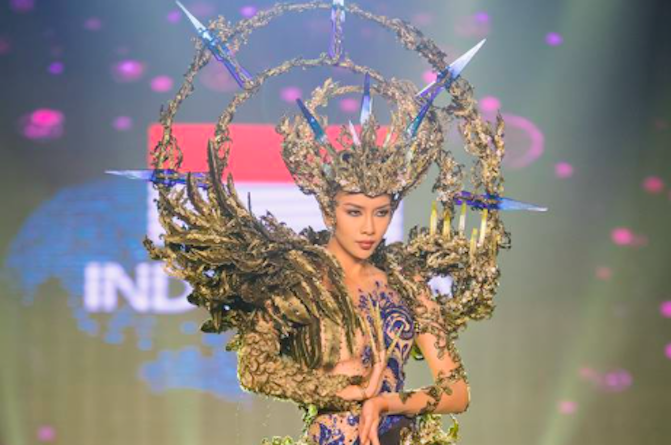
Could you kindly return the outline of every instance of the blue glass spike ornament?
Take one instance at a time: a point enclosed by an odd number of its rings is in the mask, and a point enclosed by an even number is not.
[[[129,179],[140,180],[169,186],[171,187],[177,184],[187,184],[187,174],[171,169],[147,169],[145,170],[108,170],[104,172],[112,175],[121,176]],[[207,182],[208,174],[204,172],[190,172],[191,176],[195,178],[197,186],[205,189],[208,188]]]
[[[417,116],[408,127],[406,131],[406,135],[409,139],[413,139],[416,135],[428,111],[432,105],[435,99],[443,89],[449,89],[453,82],[457,80],[460,75],[471,60],[484,44],[487,40],[484,39],[451,64],[438,75],[437,79],[417,94],[418,97],[425,97],[429,94],[429,98],[420,111]]]
[[[363,92],[361,101],[360,110],[360,123],[363,127],[369,119],[372,112],[372,99],[370,93],[370,76],[368,72],[365,75]]]
[[[344,0],[333,0],[332,5],[331,18],[333,22],[339,19],[344,23],[346,16],[344,8]]]
[[[544,212],[548,210],[547,207],[543,207],[533,204],[488,194],[480,195],[476,195],[466,191],[462,191],[454,197],[455,204],[459,205],[465,203],[474,209],[481,210],[485,209],[505,211],[529,211]]]
[[[188,18],[196,30],[201,39],[216,59],[224,65],[236,82],[241,88],[245,88],[246,83],[250,81],[252,77],[238,62],[233,54],[226,45],[210,33],[208,29],[194,16],[189,12],[183,4],[178,1],[176,3],[182,10]]]
[[[315,140],[323,144],[328,143],[328,139],[325,132],[315,117],[308,109],[299,97],[296,101],[303,115],[307,121],[311,128],[315,136]]]
[[[425,97],[429,95],[432,90],[436,89],[439,91],[449,88],[451,85],[458,77],[470,61],[485,43],[487,39],[484,39],[438,74],[436,80],[428,85],[417,94],[417,97]]]
[[[344,0],[333,0],[331,12],[331,35],[329,51],[329,57],[340,59],[342,52],[342,25],[345,21],[346,15],[344,8]]]
[[[361,145],[361,143],[354,125],[350,119],[349,124],[349,130],[352,136],[353,143],[356,145]]]

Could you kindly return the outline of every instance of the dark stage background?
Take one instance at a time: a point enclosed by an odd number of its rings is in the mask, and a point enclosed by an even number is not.
[[[414,22],[454,58],[487,36],[488,42],[465,71],[488,117],[500,108],[507,122],[506,193],[513,198],[549,206],[547,214],[509,213],[503,218],[512,234],[513,249],[502,253],[502,280],[494,319],[471,326],[458,343],[470,378],[473,398],[469,411],[460,417],[464,445],[659,445],[671,442],[671,303],[669,254],[671,246],[671,149],[671,74],[668,2],[617,0],[418,0],[360,1],[365,9]],[[160,106],[172,98],[193,55],[193,30],[171,0],[93,1],[2,0],[0,7],[0,223],[0,445],[19,445],[43,443],[113,445],[255,444],[270,435],[297,435],[301,426],[299,412],[291,405],[245,394],[238,388],[234,356],[222,350],[227,336],[202,335],[197,328],[206,315],[185,305],[183,284],[167,279],[148,259],[140,243],[142,236],[155,230],[148,185],[104,175],[106,169],[146,168],[150,126],[156,121]],[[295,55],[314,56],[328,48],[329,12],[316,12],[284,19],[257,33],[238,58],[254,73]],[[408,78],[421,85],[432,77],[427,64],[398,47],[391,35],[351,17],[345,27],[345,48],[353,57],[390,75]],[[307,94],[327,76],[358,84],[362,79],[325,69],[293,74],[273,81],[237,115],[238,124],[274,125],[282,114],[296,111],[293,99]],[[180,123],[213,123],[237,88],[219,64],[206,67],[178,118]],[[319,222],[316,204],[298,194],[292,186],[260,180],[239,182],[242,190],[252,190],[259,209],[267,208],[296,226]],[[272,4],[267,1],[187,0],[183,3],[205,23],[221,13],[234,22]],[[406,200],[396,228],[428,223],[434,170],[423,186]],[[343,123],[357,114],[356,98],[345,98],[331,107],[331,122]],[[409,365],[409,388],[429,383],[429,372],[422,362]],[[253,146],[244,156],[254,160]]]

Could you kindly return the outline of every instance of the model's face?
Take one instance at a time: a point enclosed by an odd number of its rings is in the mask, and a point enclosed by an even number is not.
[[[335,230],[333,235],[340,246],[353,257],[364,260],[371,256],[381,241],[385,234],[392,218],[391,199],[389,195],[382,195],[372,198],[360,193],[355,194],[339,191],[335,198]]]

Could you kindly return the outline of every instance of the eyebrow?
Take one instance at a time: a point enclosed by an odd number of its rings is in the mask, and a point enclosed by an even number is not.
[[[346,205],[354,207],[358,209],[362,209],[365,208],[356,204],[350,203],[344,203],[344,205]],[[386,204],[378,207],[374,209],[377,210],[387,207],[390,207],[391,205],[389,204]]]

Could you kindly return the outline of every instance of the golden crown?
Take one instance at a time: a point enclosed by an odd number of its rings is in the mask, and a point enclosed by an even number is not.
[[[324,212],[332,211],[333,198],[338,190],[355,193],[361,193],[373,197],[384,194],[390,194],[394,206],[425,177],[429,167],[436,159],[443,143],[443,132],[435,114],[431,114],[425,121],[421,131],[413,132],[413,117],[419,110],[411,84],[394,80],[380,82],[371,88],[370,76],[366,74],[361,103],[360,132],[350,121],[348,125],[342,125],[335,143],[331,142],[326,133],[327,123],[325,118],[319,117],[312,111],[321,106],[326,106],[330,98],[355,91],[356,87],[339,85],[330,79],[314,91],[311,100],[306,104],[297,99],[304,117],[283,118],[277,127],[277,131],[283,136],[282,157],[294,180],[303,193],[315,196]],[[394,103],[391,123],[384,136],[372,111],[372,92]]]

